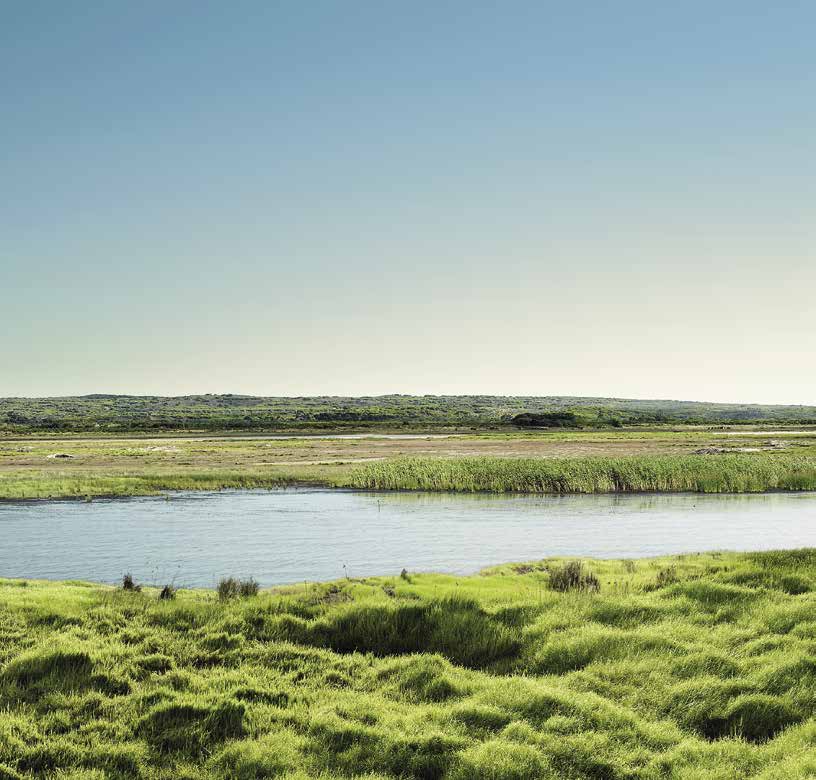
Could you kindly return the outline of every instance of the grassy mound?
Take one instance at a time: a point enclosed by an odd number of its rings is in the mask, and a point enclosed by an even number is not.
[[[502,566],[473,577],[410,575],[283,588],[240,599],[219,599],[215,592],[179,590],[174,600],[160,600],[158,590],[126,591],[88,584],[0,581],[0,778],[72,780],[255,780],[259,778],[401,778],[459,780],[651,778],[804,778],[816,775],[816,550],[769,553],[698,555],[639,561],[548,561]]]

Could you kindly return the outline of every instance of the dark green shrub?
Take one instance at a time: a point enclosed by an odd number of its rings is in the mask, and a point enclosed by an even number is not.
[[[142,588],[139,584],[135,583],[133,576],[129,573],[125,573],[123,577],[122,584],[122,589],[126,591],[136,592],[140,592]]]
[[[550,579],[550,588],[560,592],[565,592],[575,590],[591,592],[598,592],[600,588],[600,581],[592,572],[584,571],[581,561],[570,561],[560,567],[556,566],[550,567],[549,571]]]
[[[565,412],[553,411],[555,412],[527,412],[516,415],[512,418],[511,423],[519,428],[552,427],[579,427],[579,421],[575,413],[569,411]]]
[[[679,581],[676,566],[672,565],[659,570],[656,576],[655,583],[655,588],[663,588]]]
[[[229,577],[220,579],[217,586],[217,593],[220,600],[224,601],[240,597],[243,598],[255,596],[259,591],[259,584],[252,578],[245,580],[238,579],[238,578]]]
[[[219,580],[216,590],[220,600],[224,601],[236,598],[239,594],[240,581],[236,578],[228,577]]]
[[[166,584],[162,589],[159,595],[159,600],[171,600],[175,599],[177,592],[177,588],[171,584]]]

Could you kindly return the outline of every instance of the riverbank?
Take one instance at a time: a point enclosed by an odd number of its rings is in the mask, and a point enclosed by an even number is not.
[[[77,583],[0,581],[0,774],[4,777],[160,778],[319,777],[512,778],[804,777],[816,772],[816,666],[816,551],[745,554],[708,554],[636,561],[586,561],[579,570],[557,560],[500,566],[473,577],[405,574],[283,588],[220,602],[214,591],[182,591],[163,601],[156,587],[135,591]]]
[[[268,489],[287,486],[308,486],[335,487],[339,485],[337,476],[342,473],[339,468],[306,466],[296,467],[257,469],[192,471],[188,470],[117,474],[81,471],[45,472],[30,470],[0,474],[0,500],[63,499],[89,499],[107,497],[153,496],[175,491],[213,491],[231,489]]]

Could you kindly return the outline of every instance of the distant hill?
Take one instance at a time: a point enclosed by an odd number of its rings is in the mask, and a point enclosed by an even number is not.
[[[816,424],[816,407],[710,403],[690,401],[548,396],[422,396],[394,395],[363,397],[314,396],[310,397],[260,397],[230,394],[169,397],[97,394],[75,397],[45,398],[0,398],[0,431],[8,433],[75,431],[250,430],[288,431],[297,430],[329,430],[411,429],[525,427],[618,427],[625,425],[686,424]]]

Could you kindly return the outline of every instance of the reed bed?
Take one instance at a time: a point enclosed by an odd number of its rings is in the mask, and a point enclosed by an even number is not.
[[[572,493],[651,492],[741,493],[771,491],[816,490],[816,457],[771,454],[746,454],[628,457],[617,458],[597,457],[563,459],[478,457],[468,457],[452,459],[406,458],[370,463],[353,471],[348,480],[348,486],[366,489],[478,492]]]

